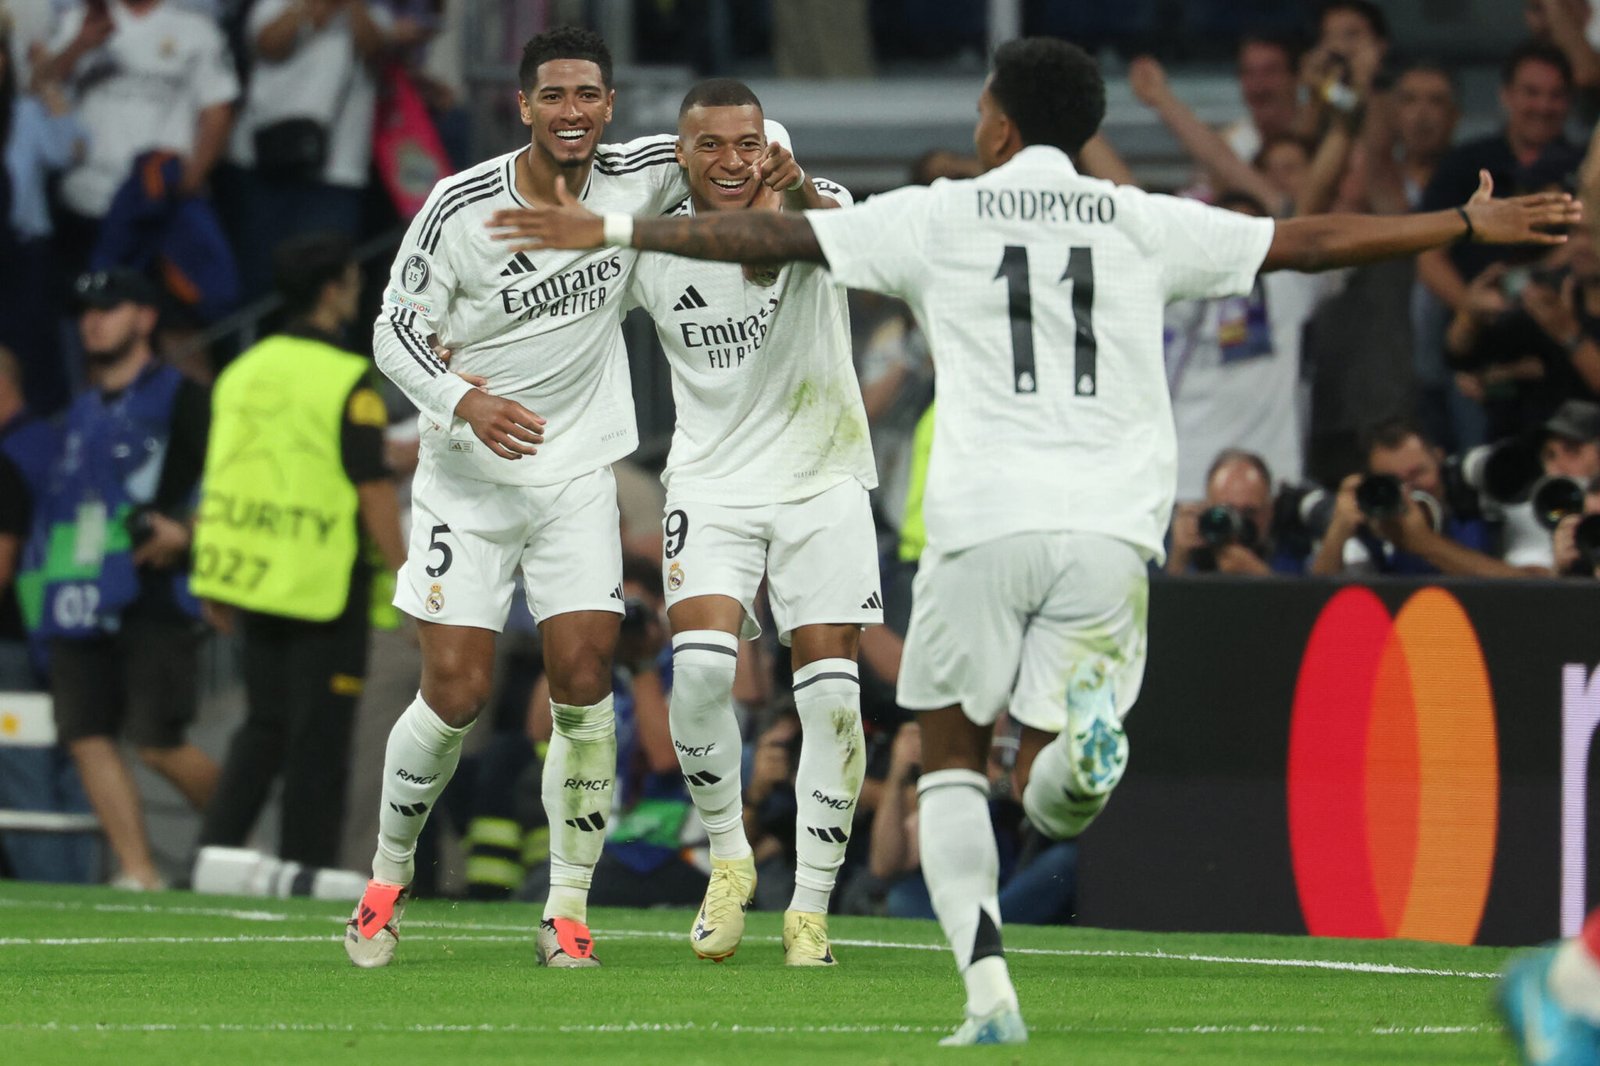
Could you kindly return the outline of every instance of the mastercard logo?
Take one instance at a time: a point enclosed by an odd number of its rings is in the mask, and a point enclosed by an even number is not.
[[[1474,942],[1488,893],[1496,844],[1499,786],[1495,714],[1483,654],[1470,621],[1457,600],[1443,589],[1427,588],[1413,595],[1394,618],[1369,589],[1347,587],[1328,601],[1312,631],[1297,679],[1288,759],[1288,810],[1293,866],[1300,906],[1309,934],[1323,936],[1415,939],[1461,944]]]

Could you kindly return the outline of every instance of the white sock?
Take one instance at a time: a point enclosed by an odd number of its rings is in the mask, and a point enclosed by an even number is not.
[[[865,768],[864,740],[860,716],[860,687],[856,662],[833,657],[809,663],[794,673],[794,698],[802,729],[802,745],[796,774],[797,828],[797,865],[791,910],[825,914],[845,854]]]
[[[1600,1025],[1600,963],[1590,951],[1583,938],[1579,937],[1564,943],[1558,951],[1548,979],[1551,990],[1559,1005],[1595,1025]]]
[[[975,770],[949,769],[923,774],[918,783],[919,808],[919,841],[923,872],[936,915],[951,946],[966,987],[968,1015],[985,1016],[1003,1007],[1016,1008],[1016,997],[1002,952],[998,898],[998,853],[989,816],[987,779]]]
[[[733,860],[752,854],[744,828],[741,783],[742,739],[731,699],[738,654],[738,637],[718,631],[693,630],[673,636],[673,684],[670,698],[669,723],[678,760],[692,799],[709,837],[712,858]]]
[[[462,741],[472,725],[456,728],[449,726],[425,703],[420,692],[392,727],[386,748],[377,848],[373,861],[373,875],[378,880],[404,885],[413,879],[415,844],[426,822],[428,813],[450,780],[459,764]]]
[[[609,695],[592,706],[578,707],[551,702],[553,732],[543,769],[541,793],[550,829],[550,890],[542,916],[547,919],[562,917],[586,923],[587,898],[594,870],[604,846],[606,826],[612,814],[616,751],[613,697]]]

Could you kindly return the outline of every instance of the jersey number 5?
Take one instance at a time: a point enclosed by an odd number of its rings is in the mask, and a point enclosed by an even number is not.
[[[1032,304],[1027,247],[1006,245],[995,279],[1006,279],[1013,355],[1014,387],[1016,393],[1037,393],[1038,385],[1034,345]],[[1094,278],[1092,248],[1072,247],[1058,283],[1072,281],[1071,305],[1075,326],[1074,369],[1074,395],[1095,397],[1097,376],[1097,342],[1093,328]]]

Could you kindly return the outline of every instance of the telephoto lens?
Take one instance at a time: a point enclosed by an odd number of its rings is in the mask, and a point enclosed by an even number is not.
[[[1359,510],[1368,520],[1383,521],[1398,517],[1404,509],[1405,488],[1397,476],[1384,474],[1368,474],[1357,486],[1356,499]]]
[[[1592,514],[1584,517],[1578,524],[1574,532],[1576,548],[1591,569],[1600,569],[1600,514]]]
[[[1198,517],[1198,531],[1204,543],[1214,548],[1234,544],[1252,546],[1256,543],[1257,533],[1254,522],[1232,507],[1225,505],[1217,505],[1207,509]]]
[[[1530,497],[1535,518],[1544,529],[1553,530],[1565,517],[1582,513],[1584,506],[1584,488],[1574,479],[1562,476],[1543,477],[1534,487]]]

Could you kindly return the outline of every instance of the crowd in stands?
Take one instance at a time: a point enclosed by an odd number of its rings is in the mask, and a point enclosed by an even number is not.
[[[45,753],[0,748],[0,808],[92,808],[101,818],[117,882],[144,889],[184,875],[154,862],[123,745],[202,809],[218,802],[219,765],[185,738],[198,701],[196,656],[210,630],[184,579],[195,564],[186,523],[205,461],[210,383],[233,356],[198,341],[207,325],[276,290],[296,307],[327,306],[328,342],[364,352],[359,278],[329,274],[312,293],[273,267],[283,241],[333,235],[359,242],[408,217],[433,179],[469,161],[460,89],[430,74],[429,52],[456,5],[420,0],[0,0],[0,277],[0,691],[52,690],[62,747]],[[1600,577],[1600,251],[1584,229],[1539,255],[1462,243],[1406,262],[1319,275],[1267,274],[1248,297],[1176,303],[1164,319],[1168,384],[1178,440],[1178,498],[1161,572],[1274,580],[1392,574],[1564,579]],[[1128,64],[1128,85],[1194,164],[1180,193],[1248,214],[1281,218],[1343,210],[1393,213],[1455,207],[1489,179],[1500,197],[1559,187],[1581,195],[1600,219],[1600,138],[1584,133],[1600,109],[1600,11],[1583,0],[1528,0],[1526,39],[1508,48],[1499,74],[1501,127],[1476,141],[1457,138],[1461,94],[1455,71],[1392,47],[1383,10],[1367,0],[1331,0],[1302,37],[1245,31],[1236,49],[1240,118],[1217,129],[1200,119],[1149,55]],[[918,866],[914,795],[920,736],[892,698],[922,536],[920,498],[931,445],[932,363],[914,318],[893,301],[857,295],[852,304],[857,366],[877,457],[885,622],[860,643],[869,768],[837,909],[930,917]],[[593,902],[693,905],[703,892],[707,853],[666,725],[672,672],[659,565],[662,492],[648,469],[620,466],[627,609],[615,673],[619,796]],[[416,890],[537,899],[546,884],[538,760],[551,728],[536,632],[520,610],[500,649],[492,729],[480,729],[425,838]],[[793,881],[797,725],[782,648],[757,640],[742,648],[735,694],[745,722],[745,818],[760,870],[758,905],[782,909]],[[381,738],[417,683],[417,661],[380,566],[353,587],[373,601],[365,697],[337,718],[350,752],[342,865],[365,868]],[[1028,832],[1002,728],[991,768],[1007,920],[1069,921],[1077,849]],[[59,880],[89,875],[84,851],[13,835],[0,839],[0,872]],[[418,452],[402,398],[385,390],[387,430],[357,480],[390,477],[402,500]],[[264,797],[273,767],[207,821],[210,842],[244,843]],[[121,601],[87,603],[61,591],[89,558],[125,566]],[[943,147],[918,160],[910,181],[974,176],[976,161]],[[1096,137],[1080,165],[1100,178],[1134,181],[1111,139]],[[328,833],[302,854],[286,830],[282,857],[309,865],[336,865]],[[94,511],[62,488],[98,477],[117,484]],[[639,5],[656,11],[646,33],[671,35],[673,5]],[[836,63],[857,74],[871,57],[841,50]],[[251,755],[247,730],[220,788]]]

